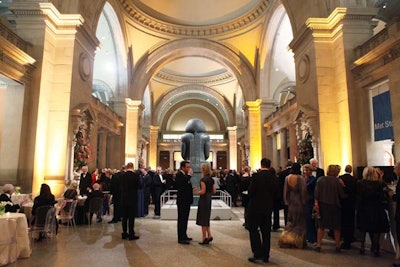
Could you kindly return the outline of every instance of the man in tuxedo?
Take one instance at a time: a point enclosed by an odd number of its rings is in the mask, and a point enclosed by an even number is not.
[[[135,219],[137,211],[138,203],[138,189],[142,189],[142,185],[140,181],[140,177],[138,173],[134,171],[134,167],[133,163],[129,162],[126,166],[126,171],[121,177],[120,183],[121,187],[121,200],[122,222],[122,229],[123,231],[121,235],[123,239],[136,240],[140,237],[135,235],[134,228]]]
[[[178,214],[177,225],[178,239],[178,243],[183,244],[190,244],[191,238],[187,236],[187,228],[188,220],[190,212],[190,207],[193,202],[193,188],[190,180],[192,172],[190,167],[190,163],[187,161],[182,161],[180,165],[180,170],[177,172],[175,182],[176,180],[177,198],[177,204]]]
[[[110,193],[112,196],[112,201],[114,208],[114,210],[113,219],[107,223],[116,223],[120,221],[121,221],[121,190],[120,181],[121,177],[125,172],[126,166],[125,168],[125,164],[120,170],[120,171],[113,175],[112,176],[110,184]]]
[[[80,180],[79,185],[80,195],[87,195],[92,188],[92,179],[91,175],[88,171],[88,166],[82,166],[81,171],[82,169],[82,173],[80,175]]]
[[[351,249],[351,243],[355,240],[354,236],[355,228],[355,214],[357,186],[357,181],[355,177],[351,175],[353,169],[351,165],[346,165],[345,170],[345,174],[338,177],[343,181],[346,189],[347,197],[341,200],[342,223],[341,232],[344,241],[341,245],[341,249]]]
[[[14,192],[14,186],[11,184],[5,184],[2,188],[3,193],[0,196],[0,202],[9,202],[12,204],[7,204],[5,207],[5,212],[18,212],[16,211],[21,208],[20,207],[18,204],[13,205],[12,203],[11,196]]]
[[[249,261],[255,263],[259,261],[267,262],[269,261],[270,247],[271,223],[271,217],[275,199],[278,188],[275,170],[271,166],[271,160],[264,158],[261,161],[261,170],[257,173],[253,174],[248,191],[249,200],[248,207],[248,224],[251,246],[253,257],[248,258]],[[260,237],[260,232],[261,232],[262,241]]]
[[[153,180],[152,184],[153,186],[152,197],[154,205],[154,218],[156,219],[160,218],[160,199],[161,195],[164,190],[164,187],[166,183],[166,181],[163,176],[162,171],[162,167],[158,166],[156,170],[156,172],[153,176]]]
[[[309,159],[311,160],[309,161],[312,167],[312,175],[318,179],[320,177],[325,176],[325,173],[323,169],[318,167],[318,160],[315,158],[311,158],[313,159]]]

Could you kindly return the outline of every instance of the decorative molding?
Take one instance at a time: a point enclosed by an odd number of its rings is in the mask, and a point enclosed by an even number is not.
[[[247,27],[260,19],[265,15],[272,0],[262,0],[251,10],[237,19],[224,23],[216,25],[208,26],[203,25],[199,26],[188,26],[169,23],[154,18],[140,10],[131,0],[118,0],[122,5],[122,7],[133,20],[140,25],[152,31],[157,31],[163,34],[176,35],[174,36],[197,37],[207,37],[230,33]]]
[[[308,55],[306,54],[304,55],[303,55],[299,62],[297,67],[298,71],[297,70],[299,80],[301,83],[305,83],[308,79],[310,72],[310,60]]]
[[[84,53],[81,53],[79,57],[79,73],[81,78],[85,81],[89,80],[90,77],[92,72],[92,65],[93,65],[90,61],[89,57]]]
[[[22,51],[27,52],[29,46],[32,46],[27,42],[25,41],[12,31],[9,29],[0,21],[0,36],[4,37],[4,39],[5,39],[14,45],[22,50]]]
[[[156,76],[152,79],[160,81],[162,80],[171,82],[179,84],[207,84],[208,86],[216,84],[218,84],[230,82],[236,79],[232,74],[226,71],[223,73],[211,76],[203,77],[198,77],[180,76],[166,73],[166,72],[161,71],[156,74]]]

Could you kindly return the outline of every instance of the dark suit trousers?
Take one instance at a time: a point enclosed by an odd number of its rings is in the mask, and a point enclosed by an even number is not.
[[[160,216],[160,197],[162,193],[162,187],[160,186],[155,186],[153,189],[153,194],[152,196],[155,207],[154,208],[154,213],[156,216]]]
[[[269,259],[270,247],[271,225],[271,213],[267,214],[262,214],[252,215],[248,217],[248,224],[251,246],[251,248],[255,258],[262,259]],[[259,236],[261,231],[261,237]]]
[[[117,197],[113,196],[113,200],[114,212],[113,220],[119,220],[117,221],[121,220],[121,201],[119,197]]]
[[[137,203],[135,202],[136,203],[130,203],[135,205],[134,206],[130,205],[128,206],[126,205],[122,205],[122,228],[124,233],[129,233],[129,236],[135,236],[134,227],[136,213]]]
[[[148,215],[148,209],[150,202],[150,196],[151,188],[146,186],[144,189],[144,215]]]
[[[178,241],[185,240],[187,237],[187,230],[188,220],[190,212],[190,204],[179,204],[177,205],[178,213],[177,231],[178,233]]]

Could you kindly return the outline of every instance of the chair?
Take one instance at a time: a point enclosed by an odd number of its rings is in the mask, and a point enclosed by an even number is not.
[[[89,228],[91,225],[92,215],[94,212],[99,220],[99,215],[101,219],[101,213],[102,211],[104,198],[97,197],[92,199],[91,199],[89,203],[89,209],[87,213]]]
[[[76,200],[65,200],[65,203],[63,209],[61,209],[59,214],[56,215],[56,218],[59,222],[60,219],[62,222],[67,221],[67,226],[69,227],[70,225],[74,227],[74,229],[76,225],[75,220],[75,212],[78,201]]]
[[[29,229],[29,233],[33,241],[34,237],[33,234],[36,233],[43,234],[41,233],[45,234],[45,237],[49,237],[51,238],[56,235],[56,223],[55,208],[52,206],[41,206],[36,209],[35,222],[35,224]]]

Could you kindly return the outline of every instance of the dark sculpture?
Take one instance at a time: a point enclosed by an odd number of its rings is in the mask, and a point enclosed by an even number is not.
[[[205,163],[209,156],[210,148],[210,140],[209,136],[205,133],[206,131],[205,127],[202,121],[198,119],[192,119],[187,122],[185,129],[186,133],[182,135],[181,140],[182,141],[181,148],[181,154],[183,159],[189,161],[193,171],[192,180],[192,185],[198,186],[201,175],[201,164]]]

